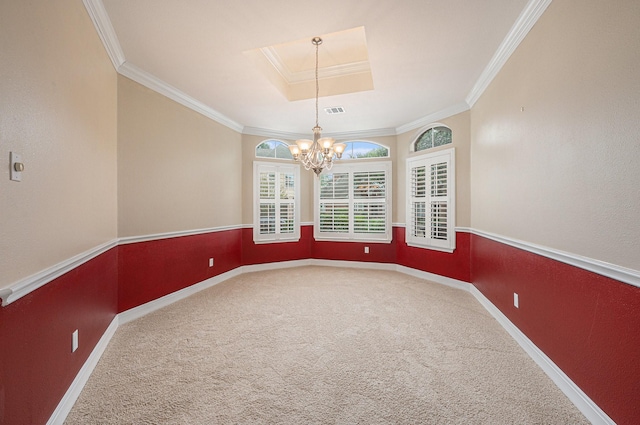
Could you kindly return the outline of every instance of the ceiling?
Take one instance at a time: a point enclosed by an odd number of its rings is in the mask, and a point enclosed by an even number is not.
[[[233,2],[218,0],[85,0],[85,4],[119,72],[150,86],[158,87],[235,129],[251,134],[275,132],[308,135],[315,123],[315,84],[312,73],[315,65],[315,49],[310,39],[319,35],[325,39],[319,49],[320,75],[337,65],[368,61],[368,71],[372,87],[357,88],[358,82],[349,82],[355,89],[324,97],[323,84],[332,85],[325,77],[320,79],[319,121],[326,135],[345,133],[395,133],[418,124],[425,118],[468,109],[470,95],[502,47],[535,0],[326,0],[319,2],[304,0],[241,0]],[[310,99],[290,100],[277,81],[284,73],[265,67],[265,52],[276,52],[279,45],[292,45],[293,62],[288,65],[303,83],[305,70],[314,88]],[[333,33],[355,34],[346,30],[356,31],[360,44],[342,40]],[[335,106],[343,107],[346,113],[327,115],[322,109]]]

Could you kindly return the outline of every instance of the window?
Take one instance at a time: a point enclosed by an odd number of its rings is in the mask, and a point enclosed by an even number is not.
[[[389,148],[373,142],[361,141],[350,141],[345,143],[346,147],[341,159],[352,159],[375,158],[389,157]]]
[[[256,157],[268,158],[287,159],[293,160],[293,157],[288,147],[288,145],[281,141],[277,140],[265,140],[256,146],[255,153]]]
[[[254,212],[253,239],[255,243],[281,242],[296,241],[300,239],[299,206],[299,165],[285,165],[255,161],[254,166]]]
[[[411,150],[415,152],[452,143],[452,132],[448,127],[436,124],[422,133],[415,141]]]
[[[325,171],[315,180],[314,239],[319,240],[345,240],[375,242],[390,242],[392,238],[391,227],[391,161],[383,162],[351,163],[335,164],[331,171]]]
[[[407,197],[408,203],[406,221],[406,241],[408,245],[428,248],[451,252],[455,249],[455,168],[454,164],[455,152],[453,148],[413,157],[407,159]]]

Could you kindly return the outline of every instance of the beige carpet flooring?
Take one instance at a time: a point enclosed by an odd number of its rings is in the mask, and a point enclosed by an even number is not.
[[[68,417],[66,424],[573,424],[588,423],[584,417],[481,305],[468,293],[394,272],[320,267],[305,267],[246,274],[229,280],[119,328]]]

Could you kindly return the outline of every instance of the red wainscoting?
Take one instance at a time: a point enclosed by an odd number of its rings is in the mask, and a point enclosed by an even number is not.
[[[43,424],[47,422],[81,368],[117,313],[117,248],[113,248],[5,307],[0,307],[0,424]],[[79,346],[75,353],[71,352],[72,332],[77,329],[79,337]]]
[[[405,239],[405,227],[396,227],[394,230],[394,238],[397,242],[397,264],[423,271],[467,282],[471,282],[471,274],[469,257],[470,253],[471,241],[470,234],[465,232],[456,232],[456,247],[455,252],[451,253],[407,246]]]
[[[241,229],[230,230],[120,245],[119,250],[118,272],[119,276],[118,293],[118,312],[122,312],[154,300],[212,277],[234,269],[241,265]],[[209,268],[209,258],[214,258],[214,266]]]
[[[471,255],[473,284],[495,305],[596,403],[618,424],[640,424],[640,403],[637,398],[640,389],[640,288],[473,234]],[[519,309],[513,306],[513,292],[519,293]]]
[[[0,423],[38,424],[46,422],[115,315],[240,266],[311,258],[396,264],[464,281],[471,282],[544,352],[617,423],[639,423],[640,405],[635,398],[640,388],[640,289],[581,269],[469,233],[457,232],[457,249],[452,254],[406,246],[403,227],[395,227],[393,243],[317,242],[313,240],[313,226],[302,226],[300,242],[255,245],[251,229],[238,229],[121,245],[93,259],[0,310]],[[80,349],[71,354],[71,333],[79,329]],[[513,292],[519,293],[520,309],[513,308]],[[212,256],[215,260],[214,267],[209,268],[208,261]],[[364,254],[364,246],[370,247],[370,254]]]
[[[396,242],[394,238],[391,243],[339,242],[317,241],[312,241],[311,258],[327,260],[336,260],[383,263],[396,263]],[[369,247],[369,254],[364,253],[364,247]]]
[[[253,228],[242,228],[242,265],[250,265],[279,262],[284,261],[299,260],[311,258],[311,245],[313,242],[313,226],[301,226],[301,236],[299,241],[295,242],[287,242],[260,244],[253,243]]]

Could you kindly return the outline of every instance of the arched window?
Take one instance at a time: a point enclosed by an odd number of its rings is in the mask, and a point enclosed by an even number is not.
[[[266,140],[257,145],[255,152],[256,157],[266,158],[289,159],[293,159],[292,155],[288,148],[288,145],[281,141],[272,139],[270,140]]]
[[[343,143],[347,146],[346,147],[341,159],[352,159],[375,158],[385,158],[389,157],[389,148],[373,142],[365,141],[351,141]]]
[[[440,124],[434,124],[420,135],[415,141],[412,146],[412,151],[415,152],[424,150],[452,143],[452,130],[445,126]]]

